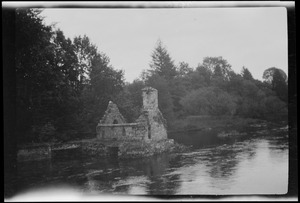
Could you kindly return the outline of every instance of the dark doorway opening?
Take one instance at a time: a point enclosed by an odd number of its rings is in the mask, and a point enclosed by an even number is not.
[[[148,129],[148,139],[151,139],[151,128],[149,124]]]

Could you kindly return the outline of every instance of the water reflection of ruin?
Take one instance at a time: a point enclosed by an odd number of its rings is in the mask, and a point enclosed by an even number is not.
[[[180,178],[180,174],[170,174],[170,169],[173,168],[175,155],[174,157],[166,154],[161,155],[152,157],[144,159],[139,160],[135,160],[129,163],[122,163],[128,167],[129,165],[134,167],[136,172],[138,171],[146,176],[148,181],[145,182],[144,187],[146,193],[150,195],[172,195],[177,193],[181,185]],[[134,173],[130,175],[137,175]]]
[[[85,184],[87,191],[109,192],[127,194],[137,193],[138,194],[150,194],[154,195],[165,194],[169,195],[176,194],[181,185],[180,180],[180,174],[168,174],[170,168],[173,168],[173,158],[169,155],[163,154],[163,155],[140,159],[126,161],[102,159],[90,165],[88,171],[86,171],[86,177],[87,179]]]

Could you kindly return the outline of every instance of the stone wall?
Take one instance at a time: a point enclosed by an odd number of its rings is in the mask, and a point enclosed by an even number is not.
[[[67,151],[78,151],[76,150],[81,148],[80,143],[74,143],[71,142],[67,143],[59,143],[61,144],[47,143],[33,144],[18,146],[19,150],[18,148],[17,157],[18,161],[25,161],[38,160],[54,158],[59,158],[61,154],[63,154]]]
[[[104,115],[98,124],[96,128],[97,138],[100,139],[118,139],[118,137],[121,137],[125,135],[125,129],[119,126],[114,128],[114,124],[122,124],[127,123],[125,119],[119,111],[117,105],[110,101]]]
[[[99,140],[110,140],[114,141],[115,140],[143,140],[145,139],[145,135],[147,132],[147,128],[143,125],[136,123],[129,123],[127,124],[99,124],[98,127],[100,130],[98,131],[97,138]]]

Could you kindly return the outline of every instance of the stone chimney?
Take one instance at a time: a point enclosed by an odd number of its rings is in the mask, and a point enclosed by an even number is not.
[[[146,110],[157,110],[158,108],[158,91],[155,89],[151,87],[146,87],[142,89],[143,103],[143,109]]]
[[[138,120],[137,122],[139,122],[145,120],[147,123],[148,128],[147,129],[147,137],[146,135],[148,141],[153,140],[157,140],[155,141],[167,139],[167,125],[166,121],[163,116],[158,107],[158,91],[155,89],[151,87],[147,87],[142,89],[143,101],[143,109],[142,114]]]

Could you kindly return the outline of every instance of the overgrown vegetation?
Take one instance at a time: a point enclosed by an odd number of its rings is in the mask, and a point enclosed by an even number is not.
[[[249,70],[243,66],[240,74],[233,71],[228,61],[221,57],[205,57],[197,67],[190,67],[187,62],[180,62],[177,66],[162,42],[159,40],[151,56],[152,60],[148,69],[143,72],[140,78],[130,83],[124,83],[123,71],[115,69],[110,63],[109,57],[103,53],[91,42],[87,36],[78,36],[73,39],[66,38],[62,30],[56,30],[51,26],[44,25],[39,11],[34,9],[16,9],[16,60],[17,116],[16,131],[20,136],[19,142],[28,142],[63,141],[86,138],[94,135],[95,127],[106,109],[109,100],[113,100],[119,107],[121,112],[130,123],[139,116],[142,105],[141,89],[146,86],[152,86],[158,90],[159,102],[159,107],[168,122],[168,127],[173,128],[173,124],[191,115],[198,116],[223,116],[270,120],[275,119],[287,119],[287,75],[281,70],[274,67],[266,69],[263,75],[264,81],[255,80]]]

